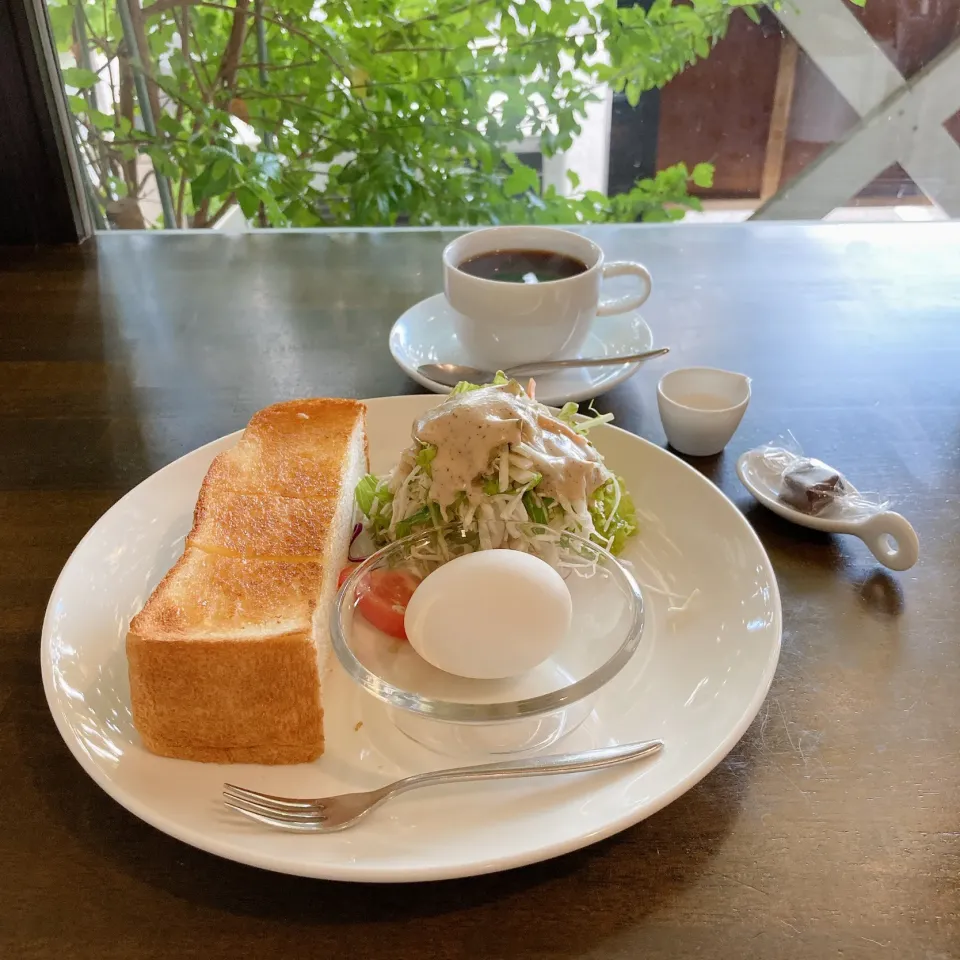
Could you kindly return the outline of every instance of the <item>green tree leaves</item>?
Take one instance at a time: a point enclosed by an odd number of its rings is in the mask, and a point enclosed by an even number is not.
[[[536,171],[523,163],[513,153],[507,153],[504,157],[506,165],[510,168],[510,172],[504,181],[503,188],[505,194],[510,197],[525,193],[530,190],[538,192],[539,184],[539,178]]]
[[[707,163],[697,163],[689,177],[697,187],[704,188],[709,188],[713,186],[713,179],[714,169],[712,165]]]
[[[75,67],[71,68],[66,68],[61,71],[62,77],[65,85],[69,87],[73,87],[77,89],[86,89],[95,85],[98,81],[98,75],[91,70]]]
[[[149,0],[140,11],[147,47],[145,70],[159,88],[162,107],[155,138],[142,131],[128,50],[113,0],[47,0],[59,51],[74,53],[78,65],[63,70],[65,84],[81,93],[69,100],[81,130],[81,149],[103,210],[122,199],[139,200],[150,183],[133,161],[143,154],[171,181],[181,225],[209,225],[235,203],[257,224],[279,226],[604,222],[677,218],[695,203],[687,189],[713,185],[710,164],[671,167],[616,198],[580,191],[576,172],[568,172],[573,197],[542,186],[537,172],[516,157],[519,142],[537,137],[545,157],[567,150],[580,133],[587,105],[597,99],[599,85],[608,84],[635,104],[644,91],[663,84],[711,48],[735,8],[751,9],[757,0],[656,0],[650,8],[620,8],[611,0],[593,6],[579,0],[341,0],[263,0],[263,25],[268,57],[260,63],[254,6],[240,7],[245,29],[235,30],[236,0]]]

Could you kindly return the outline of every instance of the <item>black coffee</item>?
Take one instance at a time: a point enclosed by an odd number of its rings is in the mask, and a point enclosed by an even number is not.
[[[465,273],[480,278],[510,283],[542,283],[574,277],[585,272],[588,268],[585,263],[576,258],[555,252],[542,250],[501,250],[484,253],[470,258],[459,264],[459,269]]]

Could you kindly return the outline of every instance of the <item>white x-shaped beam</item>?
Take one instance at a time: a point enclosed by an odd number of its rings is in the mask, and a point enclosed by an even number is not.
[[[943,126],[943,122],[960,109],[960,39],[908,81],[901,74],[841,0],[787,0],[776,13],[787,30],[861,117],[858,123],[808,167],[757,210],[752,219],[819,219],[849,200],[892,163],[899,162],[920,189],[950,217],[960,219],[960,147]]]

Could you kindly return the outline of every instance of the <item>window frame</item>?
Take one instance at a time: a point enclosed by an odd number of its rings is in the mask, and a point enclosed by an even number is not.
[[[94,233],[90,212],[83,193],[82,182],[71,132],[71,122],[46,10],[42,0],[3,0],[0,4],[0,186],[0,245],[20,245],[77,244]]]

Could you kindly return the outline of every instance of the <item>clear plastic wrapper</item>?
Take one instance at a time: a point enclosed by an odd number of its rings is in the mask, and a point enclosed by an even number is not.
[[[892,502],[876,494],[861,492],[839,471],[818,459],[807,457],[791,432],[757,449],[772,488],[783,503],[809,516],[848,521],[864,520],[889,510]]]

